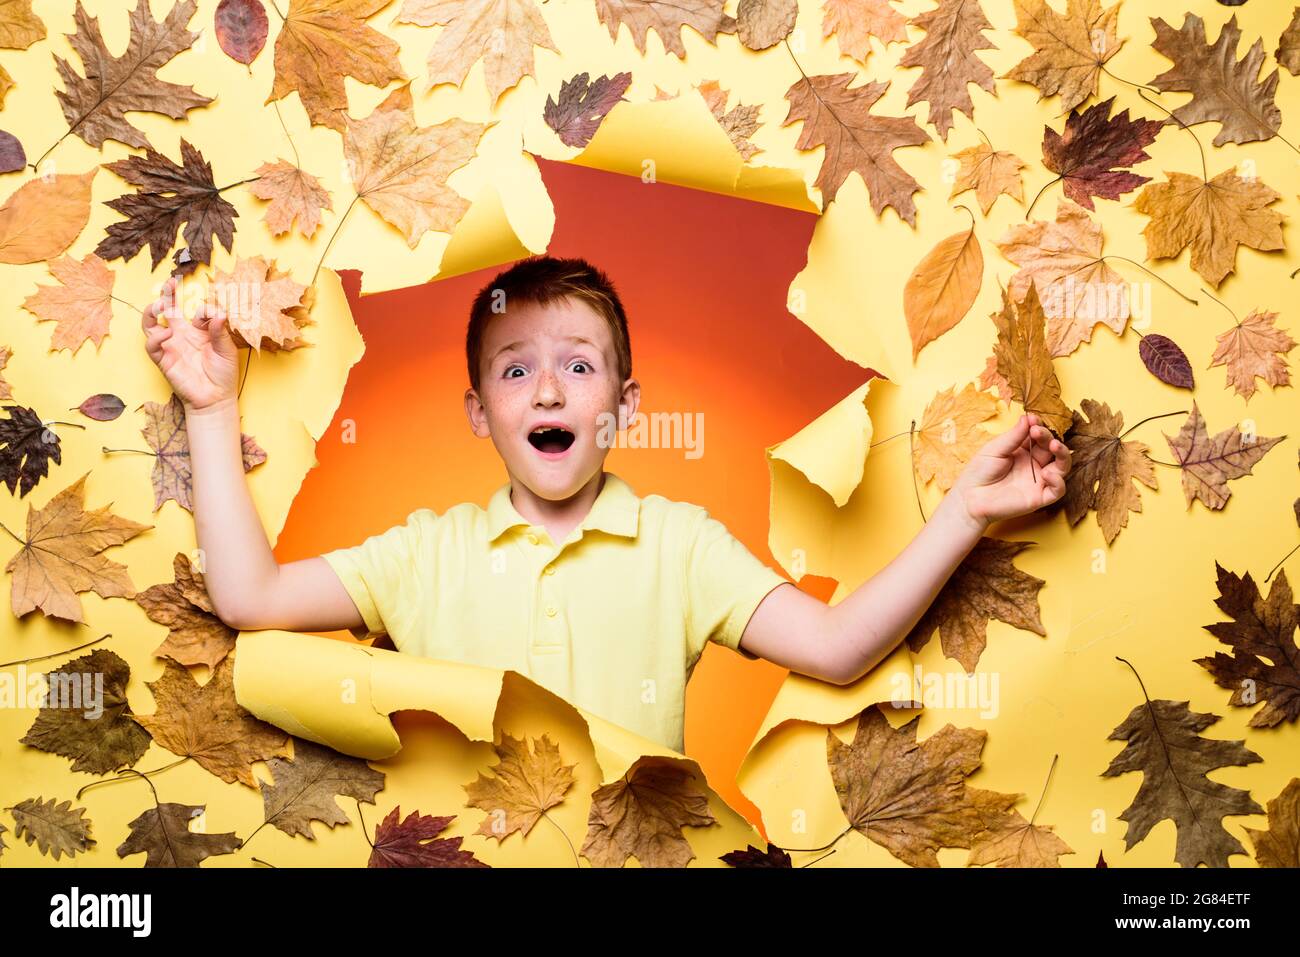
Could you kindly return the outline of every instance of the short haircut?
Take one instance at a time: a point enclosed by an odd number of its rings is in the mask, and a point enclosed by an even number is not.
[[[480,367],[485,329],[492,316],[500,312],[500,307],[494,310],[496,303],[531,303],[542,305],[567,297],[584,302],[603,318],[610,329],[617,358],[620,384],[630,378],[632,365],[630,342],[625,311],[612,282],[604,272],[582,258],[559,258],[543,255],[523,259],[501,272],[478,292],[471,307],[466,337],[466,359],[471,386],[477,392],[480,386]]]

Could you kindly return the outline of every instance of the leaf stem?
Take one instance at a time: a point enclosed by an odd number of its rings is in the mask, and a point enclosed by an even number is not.
[[[74,652],[92,645],[111,637],[111,633],[107,633],[100,637],[71,648],[41,656],[15,660],[8,662],[0,663],[0,668],[5,668],[16,665],[32,663],[50,658],[57,657]]]

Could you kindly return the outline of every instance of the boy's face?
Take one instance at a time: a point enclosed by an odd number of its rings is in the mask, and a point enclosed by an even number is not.
[[[512,479],[521,482],[542,499],[563,500],[575,495],[601,468],[608,449],[596,440],[613,435],[606,422],[635,414],[640,388],[635,379],[621,380],[611,330],[603,318],[585,302],[567,297],[544,305],[523,302],[490,319],[485,328],[480,364],[480,389],[465,392],[466,412],[475,435],[491,438]]]

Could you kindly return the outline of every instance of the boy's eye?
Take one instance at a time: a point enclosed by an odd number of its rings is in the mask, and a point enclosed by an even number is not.
[[[504,373],[505,377],[518,377],[511,374],[514,372],[524,373],[525,371],[522,366],[512,365],[506,369]]]
[[[578,360],[573,364],[576,371],[590,371],[590,365],[583,360]]]

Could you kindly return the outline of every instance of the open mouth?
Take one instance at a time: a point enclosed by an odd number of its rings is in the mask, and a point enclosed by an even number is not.
[[[528,436],[528,440],[533,447],[544,453],[556,454],[566,452],[576,439],[571,431],[558,426],[544,426],[533,430]]]

